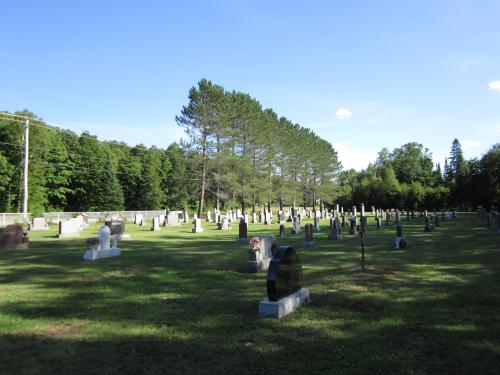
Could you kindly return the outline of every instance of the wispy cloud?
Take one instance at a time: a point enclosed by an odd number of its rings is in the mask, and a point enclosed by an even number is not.
[[[481,145],[481,141],[473,140],[466,140],[462,141],[462,146],[464,150],[468,150],[470,149],[478,146]]]
[[[488,86],[490,90],[495,91],[499,93],[500,93],[500,80],[496,80],[498,81],[493,81],[489,82]]]
[[[343,119],[347,119],[351,117],[352,116],[352,112],[349,109],[345,108],[341,108],[337,110],[335,114],[336,118]]]

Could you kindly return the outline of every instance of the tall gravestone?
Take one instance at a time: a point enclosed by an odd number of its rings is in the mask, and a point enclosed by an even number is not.
[[[141,224],[143,217],[143,215],[141,214],[135,214],[134,217],[134,224],[138,224],[137,225]]]
[[[194,227],[192,229],[192,233],[199,233],[203,232],[203,228],[201,226],[201,219],[197,218],[193,221]]]
[[[156,231],[160,231],[160,218],[157,216],[152,219],[152,224],[151,231],[158,232]]]
[[[305,241],[303,242],[303,246],[306,248],[310,248],[315,246],[315,243],[313,239],[313,225],[309,223],[310,224],[306,224],[304,228],[305,236]]]
[[[267,276],[267,291],[268,299],[260,302],[259,307],[259,316],[264,317],[281,318],[297,310],[304,303],[310,301],[309,289],[302,287],[302,266],[299,258],[294,248],[290,246],[280,246],[277,250],[275,255],[271,260]]]
[[[300,221],[299,217],[295,217],[293,223],[292,230],[292,234],[299,234],[301,232],[300,225]]]
[[[319,217],[316,216],[314,219],[314,224],[313,231],[317,233],[321,232],[320,221]]]
[[[285,237],[286,233],[285,230],[285,226],[284,224],[280,224],[279,231],[279,237]]]
[[[401,223],[396,226],[396,234],[395,245],[395,249],[402,249],[406,247],[406,243],[403,237],[403,231]]]
[[[245,219],[240,219],[239,228],[239,237],[237,241],[238,242],[243,242],[247,243],[248,241],[248,224],[243,220]]]

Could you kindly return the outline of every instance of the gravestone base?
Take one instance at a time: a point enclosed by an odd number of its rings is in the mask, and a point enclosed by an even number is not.
[[[80,233],[62,233],[57,235],[57,238],[61,239],[62,238],[78,238],[80,237]]]
[[[292,313],[299,309],[303,304],[311,301],[310,296],[309,289],[305,288],[301,288],[301,289],[294,293],[277,301],[270,301],[267,299],[260,302],[259,307],[259,318],[268,317],[276,319],[279,319]]]
[[[112,249],[102,250],[90,250],[86,251],[83,257],[84,260],[92,261],[95,260],[105,258],[120,256],[122,251],[118,248],[110,248]]]
[[[316,246],[315,241],[304,241],[306,242],[302,242],[304,243],[302,244],[304,248],[311,248]]]
[[[245,238],[239,238],[235,241],[238,243],[244,243],[248,244],[249,240],[249,238],[247,237],[243,237]]]
[[[203,232],[203,228],[193,228],[192,231],[192,233],[199,233]]]
[[[247,261],[246,266],[246,272],[250,273],[265,272],[268,270],[271,259],[272,258],[270,258],[260,261]]]
[[[122,234],[117,234],[116,237],[117,235],[117,240],[120,241],[128,241],[132,240],[132,238],[130,234],[124,233]]]

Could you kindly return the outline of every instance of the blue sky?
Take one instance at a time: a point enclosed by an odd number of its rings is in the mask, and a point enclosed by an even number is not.
[[[246,92],[259,100],[264,108],[272,108],[280,115],[311,129],[334,145],[344,166],[362,168],[375,159],[378,151],[384,147],[392,149],[410,141],[420,142],[431,150],[436,161],[443,161],[455,136],[461,141],[466,157],[478,157],[500,139],[500,0],[336,1],[204,1],[14,1],[2,3],[2,21],[0,25],[0,109],[11,111],[28,108],[53,124],[91,131],[102,138],[165,147],[183,135],[173,119],[187,102],[187,91],[203,76],[229,89]]]

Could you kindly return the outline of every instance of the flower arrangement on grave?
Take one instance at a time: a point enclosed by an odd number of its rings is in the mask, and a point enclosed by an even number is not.
[[[252,252],[256,252],[260,250],[260,239],[261,238],[253,236],[249,241],[249,251]]]

